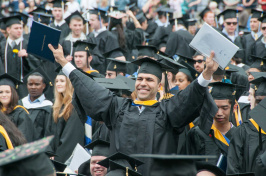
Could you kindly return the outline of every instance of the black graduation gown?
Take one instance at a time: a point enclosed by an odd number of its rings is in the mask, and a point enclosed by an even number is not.
[[[179,30],[175,32],[173,32],[169,35],[168,40],[166,44],[166,48],[165,53],[170,56],[172,57],[172,56],[180,54],[180,55],[192,58],[195,52],[189,45],[193,38],[193,37],[188,31],[184,30]]]
[[[266,172],[266,163],[265,165],[266,161],[266,152],[262,153],[264,154],[259,155],[256,159],[255,175],[258,176],[264,176]]]
[[[191,155],[214,155],[218,157],[215,159],[209,159],[208,162],[212,163],[210,164],[216,165],[218,161],[220,155],[222,154],[227,157],[228,147],[228,146],[216,138],[214,137],[213,130],[211,130],[209,135],[208,135],[201,130],[197,125],[196,127],[192,128],[188,133],[185,145],[186,154]],[[234,127],[227,132],[225,136],[230,140],[236,128]]]
[[[94,125],[92,127],[93,134],[92,137],[92,141],[95,141],[99,139],[106,141],[108,141],[109,143],[110,139],[110,131],[107,127],[103,122],[96,121],[92,120],[94,121]]]
[[[109,31],[105,30],[106,31],[101,32],[96,38],[93,33],[90,33],[88,36],[88,41],[94,43],[98,45],[94,48],[93,53],[93,55],[92,53],[93,58],[90,64],[92,67],[93,68],[99,71],[99,73],[104,74],[105,74],[106,69],[107,65],[107,62],[103,54],[111,51],[115,49],[119,48],[119,45],[117,37]],[[121,56],[123,56],[122,52],[118,51],[114,51],[110,53],[109,57],[113,58]]]
[[[46,136],[49,132],[47,131],[49,128],[51,117],[50,119],[52,108],[52,106],[45,106],[41,107],[35,108],[30,108],[26,109],[29,111],[29,116],[33,123],[35,130],[35,135],[34,133],[35,139],[36,140],[37,140],[41,139]],[[20,99],[18,104],[23,105],[23,103]]]
[[[264,45],[260,39],[258,39],[253,45],[251,53],[253,55],[261,57],[266,57],[266,52],[265,43]]]
[[[29,116],[28,112],[26,112],[23,108],[19,107],[18,107],[9,114],[7,115],[10,119],[22,133],[25,137],[28,143],[34,141],[34,137],[35,129],[33,124]]]
[[[198,116],[202,107],[213,99],[207,99],[208,89],[199,85],[196,79],[187,88],[168,100],[164,100],[151,106],[146,106],[143,112],[139,113],[138,107],[132,105],[132,100],[115,96],[112,92],[96,83],[90,78],[86,76],[77,70],[73,70],[69,77],[75,90],[74,95],[75,101],[77,101],[83,110],[83,113],[88,115],[95,120],[100,121],[104,121],[107,127],[111,130],[110,135],[110,152],[111,154],[119,151],[126,154],[140,153],[161,154],[169,154],[176,153],[177,149],[177,145],[176,141],[177,137],[177,132]],[[145,176],[148,176],[152,163],[151,159],[145,159],[141,159],[145,164],[137,169],[141,173]],[[195,101],[189,101],[193,99]]]
[[[54,134],[54,140],[52,144],[51,143],[52,149],[57,156],[55,156],[55,160],[64,163],[71,155],[73,151],[77,144],[78,143],[82,146],[84,146],[85,134],[84,125],[81,121],[75,109],[73,107],[72,113],[67,121],[65,121],[63,117],[58,119],[58,121],[56,124],[53,120],[52,123],[52,134]]]
[[[55,26],[55,24],[53,23],[49,26],[55,28],[61,31],[60,39],[62,39],[66,37],[71,31],[67,23],[62,24],[64,25],[59,26]]]
[[[155,21],[150,20],[149,22],[148,20],[148,26],[146,30],[145,29],[146,34],[147,32],[148,34],[147,38],[152,38],[155,33],[155,32],[158,27],[157,23],[153,22]]]
[[[248,64],[246,65],[251,65],[253,62],[252,58],[250,57],[252,46],[254,45],[255,41],[255,40],[252,36],[251,34],[246,34],[248,35],[243,35],[242,38],[242,44],[244,51],[245,55],[243,59],[243,63]]]
[[[3,135],[0,133],[0,152],[7,150],[8,148],[6,141]]]
[[[261,134],[262,138],[262,150],[259,149],[259,133],[252,123],[248,120],[241,125],[236,129],[234,133],[228,149],[227,166],[227,174],[245,173],[250,172],[254,172],[255,170],[256,164],[256,160],[257,156],[264,152],[266,148],[266,136],[265,134]]]
[[[153,36],[148,41],[149,45],[151,45],[157,47],[157,49],[160,49],[161,47],[165,47],[168,40],[169,35],[172,33],[172,25],[168,25],[167,27],[161,26],[157,27],[155,31]]]

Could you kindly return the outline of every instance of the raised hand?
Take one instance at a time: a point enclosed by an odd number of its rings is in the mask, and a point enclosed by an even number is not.
[[[56,49],[50,44],[48,44],[49,49],[52,51],[56,61],[58,63],[63,67],[69,62],[65,59],[62,46],[60,44],[58,45],[58,49]]]
[[[215,53],[212,51],[210,55],[211,56],[207,58],[206,61],[206,67],[203,72],[202,74],[203,74],[204,79],[209,80],[210,80],[213,74],[218,68],[219,64],[213,60]]]

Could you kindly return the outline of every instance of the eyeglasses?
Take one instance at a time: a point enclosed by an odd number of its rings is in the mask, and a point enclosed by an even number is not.
[[[262,27],[262,30],[266,30],[266,27]]]
[[[233,24],[234,26],[237,25],[237,22],[226,22],[227,25],[229,25]]]
[[[205,61],[203,60],[194,60],[194,64],[196,64],[198,61],[199,64]]]

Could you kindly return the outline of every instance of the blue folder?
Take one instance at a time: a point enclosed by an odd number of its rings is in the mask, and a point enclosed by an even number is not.
[[[48,47],[48,44],[51,44],[55,47],[53,48],[58,48],[59,39],[60,37],[61,31],[47,26],[42,24],[38,22],[33,21],[30,35],[28,44],[27,51],[28,53],[33,55],[41,59],[51,61],[49,62],[53,62],[56,60],[55,59],[52,52]]]

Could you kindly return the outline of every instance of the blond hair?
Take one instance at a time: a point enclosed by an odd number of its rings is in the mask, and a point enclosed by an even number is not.
[[[67,121],[71,114],[73,108],[72,101],[72,97],[74,89],[69,79],[65,75],[66,79],[66,89],[64,93],[59,93],[56,88],[56,86],[55,85],[54,91],[55,97],[55,101],[53,107],[53,114],[54,122],[57,123],[58,119],[62,117],[63,117],[65,121]],[[63,74],[62,76],[64,76]]]

